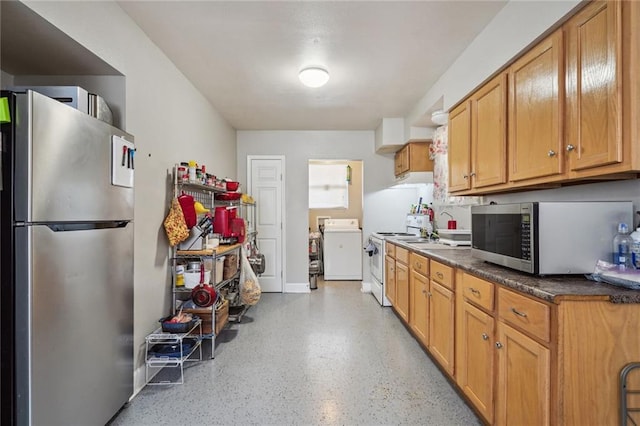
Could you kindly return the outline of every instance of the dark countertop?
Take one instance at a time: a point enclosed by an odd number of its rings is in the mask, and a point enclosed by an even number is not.
[[[543,276],[536,276],[520,272],[486,262],[471,256],[471,250],[467,248],[420,250],[414,248],[411,244],[391,237],[387,241],[407,249],[418,254],[424,255],[442,263],[465,271],[473,275],[536,297],[549,302],[557,303],[563,300],[582,300],[593,299],[608,300],[614,303],[640,303],[640,291],[627,289],[589,280],[582,275]]]

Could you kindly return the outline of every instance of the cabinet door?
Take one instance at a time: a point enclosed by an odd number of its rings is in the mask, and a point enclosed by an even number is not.
[[[461,323],[458,332],[462,336],[458,340],[461,346],[456,349],[459,353],[457,369],[457,380],[460,387],[489,424],[493,423],[494,407],[493,391],[494,385],[494,318],[468,303],[462,303]]]
[[[498,375],[496,399],[496,425],[548,425],[550,421],[550,350],[532,339],[499,321],[497,328]]]
[[[506,155],[507,149],[507,77],[504,72],[485,85],[474,94],[471,99],[471,152],[472,166],[470,175],[472,187],[477,188],[506,183],[507,179],[507,160]]]
[[[419,340],[426,346],[428,346],[428,322],[429,310],[428,292],[429,282],[428,278],[421,274],[411,270],[410,281],[410,287],[411,291],[410,295],[409,324]]]
[[[385,294],[387,298],[390,302],[392,306],[395,306],[396,294],[396,280],[395,275],[396,271],[395,264],[395,259],[389,256],[385,256],[385,282],[384,284]]]
[[[408,322],[409,318],[409,275],[408,266],[397,261],[395,266],[396,270],[396,302],[395,306],[398,313],[405,322]]]
[[[470,189],[471,185],[469,177],[471,156],[470,154],[471,138],[471,131],[470,102],[466,101],[451,111],[449,116],[448,131],[448,143],[449,183],[449,191],[452,192]]]
[[[398,176],[402,174],[404,169],[404,166],[402,162],[402,158],[401,151],[399,151],[395,153],[394,158],[394,170],[395,176]]]
[[[432,280],[430,281],[429,304],[429,350],[436,360],[440,363],[441,367],[451,375],[453,375],[454,363],[454,299],[453,292]]]
[[[621,2],[598,1],[591,3],[565,24],[567,38],[567,136],[566,147],[570,170],[580,170],[622,162],[622,135],[621,56],[622,41],[621,24]]]
[[[397,152],[395,156],[395,172],[396,176],[400,175],[408,171],[409,171],[410,160],[409,155],[410,153],[408,145],[405,145],[402,149]]]
[[[421,172],[424,171],[433,171],[434,166],[433,161],[429,157],[429,149],[430,143],[422,142],[411,142],[407,144],[408,158],[408,170]]]
[[[550,181],[563,172],[563,150],[562,125],[564,82],[562,39],[562,31],[558,30],[533,48],[510,67],[508,76],[509,84],[509,180],[514,181],[545,177]]]

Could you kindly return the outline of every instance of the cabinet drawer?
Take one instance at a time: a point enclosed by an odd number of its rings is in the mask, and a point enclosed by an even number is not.
[[[545,304],[502,288],[498,288],[498,307],[499,317],[506,322],[516,326],[526,332],[547,342],[550,340],[550,307]]]
[[[396,247],[395,250],[395,256],[396,260],[407,265],[409,264],[409,251],[406,249],[400,247]]]
[[[494,284],[479,278],[467,274],[463,274],[462,279],[462,292],[465,299],[472,303],[489,311],[493,311],[494,307]]]
[[[395,259],[396,247],[396,246],[392,244],[386,243],[385,246],[385,254]]]
[[[410,266],[412,270],[427,277],[429,273],[429,259],[411,252],[410,257],[411,262]]]
[[[430,278],[436,281],[442,285],[452,290],[454,289],[453,284],[453,278],[454,274],[452,268],[436,261],[432,260],[430,262]]]

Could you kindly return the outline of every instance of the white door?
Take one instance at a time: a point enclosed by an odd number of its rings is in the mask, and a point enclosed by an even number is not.
[[[265,272],[258,278],[263,292],[283,292],[284,275],[283,236],[283,172],[284,156],[248,156],[248,175],[249,192],[256,201],[256,220],[257,242],[259,250],[265,257]]]

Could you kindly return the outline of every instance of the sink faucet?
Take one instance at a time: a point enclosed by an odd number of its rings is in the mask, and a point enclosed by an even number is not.
[[[448,221],[447,225],[447,229],[455,229],[457,228],[457,224],[452,215],[449,213],[445,211],[444,211],[439,214],[441,215],[445,214],[450,218]]]
[[[450,220],[453,220],[453,216],[449,213],[445,211],[442,211],[440,214],[440,216],[444,214],[447,214],[445,215],[449,216]]]

